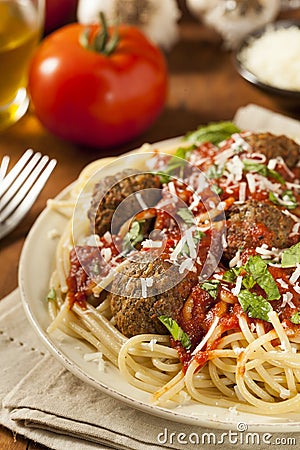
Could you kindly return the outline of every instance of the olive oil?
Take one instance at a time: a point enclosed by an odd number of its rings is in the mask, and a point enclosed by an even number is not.
[[[2,128],[7,120],[13,122],[15,121],[15,114],[18,114],[18,108],[22,107],[27,109],[28,101],[26,93],[27,75],[31,56],[39,40],[41,32],[41,25],[38,19],[38,12],[30,0],[21,0],[19,1],[0,1],[0,128]],[[22,105],[20,104],[27,101],[27,105]]]

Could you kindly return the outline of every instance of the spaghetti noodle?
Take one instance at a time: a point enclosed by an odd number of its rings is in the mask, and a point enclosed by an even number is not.
[[[235,132],[223,141],[185,143],[174,152],[181,160],[158,152],[146,157],[148,171],[162,179],[161,196],[155,205],[148,206],[141,190],[137,199],[142,210],[124,221],[120,234],[112,235],[108,230],[99,236],[90,233],[88,217],[82,214],[74,236],[73,210],[80,207],[82,211],[87,210],[95,182],[94,176],[109,160],[96,162],[84,170],[75,184],[67,201],[51,201],[50,205],[68,216],[68,223],[57,246],[55,270],[51,277],[48,297],[49,313],[52,321],[48,329],[49,333],[58,328],[87,342],[108,361],[118,367],[122,375],[130,384],[149,393],[156,405],[171,406],[191,401],[262,414],[281,414],[297,410],[300,406],[300,274],[299,195],[300,191],[299,148],[294,142],[283,137],[245,132]],[[178,279],[163,291],[159,283],[157,274],[167,273],[176,265]],[[102,215],[107,199],[98,206]],[[135,287],[141,279],[141,288]],[[75,242],[79,235],[82,242]],[[227,237],[223,226],[227,225]]]

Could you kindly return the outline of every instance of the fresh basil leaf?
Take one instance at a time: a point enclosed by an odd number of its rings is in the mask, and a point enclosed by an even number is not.
[[[294,324],[299,325],[300,323],[300,311],[295,312],[290,318],[290,321]]]
[[[133,221],[131,225],[130,229],[123,238],[122,249],[125,254],[131,251],[136,244],[142,241],[144,236],[143,236],[141,224],[139,221]]]
[[[56,294],[56,290],[53,288],[51,288],[48,293],[46,298],[48,302],[49,301],[56,301],[57,296]]]
[[[182,329],[175,320],[171,318],[164,315],[162,315],[158,317],[159,319],[168,330],[174,339],[176,341],[180,341],[183,347],[189,350],[191,346],[191,342],[189,336]]]
[[[298,204],[294,195],[292,191],[290,190],[286,190],[282,193],[281,197],[271,191],[269,193],[269,198],[274,204],[282,206],[288,209],[295,209],[298,205]]]
[[[242,267],[238,267],[232,268],[226,271],[223,275],[223,280],[234,284],[238,276],[240,276],[243,271],[245,272],[245,266],[240,266]],[[253,275],[246,274],[246,272],[243,276],[242,285],[247,289],[251,289],[256,283],[256,282],[252,276]]]
[[[241,131],[234,123],[229,121],[224,121],[226,122],[221,122],[211,123],[205,126],[201,126],[196,130],[187,134],[185,137],[185,140],[196,145],[205,142],[209,142],[216,145],[225,140],[229,138],[232,134],[237,133]]]
[[[255,318],[270,322],[268,315],[273,309],[270,303],[265,299],[261,296],[253,293],[247,290],[241,290],[238,295],[238,299],[245,313],[251,318]]]
[[[211,297],[215,299],[217,298],[218,291],[220,283],[220,281],[218,280],[207,280],[209,281],[202,282],[200,285],[201,288],[208,292]]]
[[[196,224],[194,215],[193,214],[188,208],[179,208],[177,212],[177,216],[178,215],[183,219],[186,224],[190,225],[194,225]]]
[[[254,162],[250,160],[244,159],[243,161],[244,169],[249,172],[253,172],[258,173],[262,175],[267,178],[269,177],[274,179],[279,182],[279,183],[284,184],[285,182],[284,178],[277,172],[274,170],[268,168],[265,164],[257,163]]]
[[[276,283],[273,277],[269,271],[267,264],[258,254],[254,256],[250,256],[245,266],[246,271],[250,274],[260,287],[266,292],[268,300],[275,300],[280,298],[280,294]]]
[[[253,288],[256,283],[256,282],[252,275],[245,275],[243,278],[242,282],[243,286],[247,289],[249,289]]]
[[[239,276],[242,269],[242,267],[234,267],[226,271],[223,275],[222,279],[227,282],[233,283],[235,282],[237,277]]]
[[[284,268],[296,267],[300,262],[300,242],[283,251],[281,258],[281,266]]]

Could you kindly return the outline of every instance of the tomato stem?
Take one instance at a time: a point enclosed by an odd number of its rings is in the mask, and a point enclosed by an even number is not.
[[[117,27],[114,30],[114,34],[110,35],[108,30],[107,23],[104,13],[101,10],[100,15],[101,28],[94,37],[91,37],[91,28],[86,28],[80,36],[79,40],[81,45],[85,48],[108,56],[114,52],[119,42],[119,35]]]

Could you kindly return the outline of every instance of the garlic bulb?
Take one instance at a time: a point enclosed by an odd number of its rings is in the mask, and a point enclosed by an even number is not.
[[[108,24],[125,23],[137,26],[145,33],[150,40],[167,50],[178,40],[178,27],[177,22],[181,14],[175,0],[85,0],[79,0],[77,12],[77,18],[80,23],[85,24],[91,24],[99,21],[99,12],[104,11]]]
[[[226,48],[233,48],[237,47],[244,37],[255,29],[264,25],[272,21],[279,12],[281,5],[281,0],[209,0],[186,0],[188,8],[200,19],[220,33],[224,40]]]

